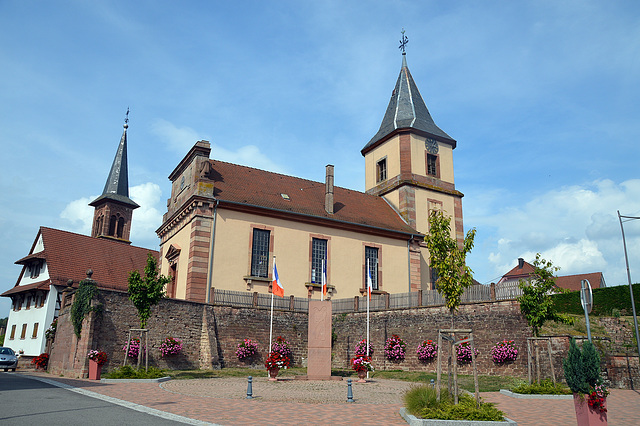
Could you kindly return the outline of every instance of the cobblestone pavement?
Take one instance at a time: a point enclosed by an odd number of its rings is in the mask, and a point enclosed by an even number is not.
[[[269,383],[265,377],[254,377],[253,388],[254,399],[246,400],[247,378],[222,378],[187,380],[176,380],[160,383],[127,383],[107,384],[81,379],[68,379],[42,374],[43,377],[123,400],[190,418],[223,425],[267,424],[296,425],[300,424],[317,425],[337,424],[398,425],[406,424],[399,415],[403,392],[412,386],[408,383],[388,380],[375,380],[365,384],[353,382],[353,393],[356,403],[347,403],[347,381],[308,381],[285,380]],[[493,402],[520,426],[536,425],[576,425],[573,400],[534,400],[516,399],[494,391],[480,394],[485,401]],[[640,425],[640,392],[628,390],[612,390],[608,400],[608,424],[615,426]]]

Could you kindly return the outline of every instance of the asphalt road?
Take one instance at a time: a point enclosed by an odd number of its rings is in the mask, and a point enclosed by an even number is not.
[[[200,422],[190,422],[189,419],[180,418],[171,414],[163,414],[155,410],[139,406],[140,411],[62,388],[20,374],[0,372],[0,424],[31,425],[63,425],[67,426],[92,424],[97,425],[161,425],[204,424]],[[151,412],[161,416],[149,414]]]

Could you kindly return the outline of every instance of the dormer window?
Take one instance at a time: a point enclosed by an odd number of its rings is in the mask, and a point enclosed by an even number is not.
[[[386,157],[377,162],[376,171],[376,175],[377,177],[376,182],[379,183],[386,180],[387,178],[387,168]]]
[[[36,261],[29,264],[28,267],[30,278],[34,279],[38,277],[40,273],[41,269],[41,263],[40,261]]]

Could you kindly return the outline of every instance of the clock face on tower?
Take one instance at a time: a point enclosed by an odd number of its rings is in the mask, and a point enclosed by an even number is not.
[[[437,154],[438,152],[438,142],[433,139],[429,138],[428,137],[425,141],[425,147],[427,151],[431,154]]]

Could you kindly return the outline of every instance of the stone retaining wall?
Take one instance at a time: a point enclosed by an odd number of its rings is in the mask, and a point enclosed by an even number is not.
[[[262,368],[268,351],[270,313],[268,309],[224,307],[173,299],[164,299],[154,308],[148,321],[149,337],[149,365],[169,369],[204,369],[248,366]],[[100,290],[99,297],[94,301],[99,313],[92,313],[85,319],[80,340],[76,339],[69,317],[71,298],[67,296],[60,313],[55,341],[52,345],[49,369],[50,373],[76,377],[86,377],[88,370],[87,352],[92,348],[105,351],[110,359],[102,370],[107,371],[122,365],[124,360],[124,347],[129,329],[139,328],[137,313],[126,293],[112,290]],[[527,379],[527,338],[532,336],[515,300],[474,304],[462,304],[455,318],[455,328],[473,330],[476,347],[480,352],[477,360],[479,373],[485,375],[508,375]],[[404,370],[436,372],[436,361],[425,363],[418,360],[415,352],[419,343],[428,339],[437,340],[437,329],[451,327],[451,317],[446,307],[426,307],[370,313],[371,341],[374,348],[373,363],[376,370],[400,369]],[[355,344],[366,335],[366,313],[333,314],[332,368],[349,368]],[[306,367],[307,347],[307,314],[287,311],[275,311],[273,323],[273,337],[281,335],[290,342],[293,354],[293,365]],[[638,357],[615,354],[603,360],[603,368],[614,387],[628,388],[639,387]],[[494,364],[491,357],[491,348],[503,339],[514,340],[520,352],[516,361],[503,365]],[[408,346],[405,360],[397,363],[388,361],[384,355],[384,342],[393,334],[399,335]],[[553,336],[551,340],[554,369],[558,380],[563,378],[562,363],[569,346],[570,336]],[[259,344],[259,356],[243,363],[235,355],[236,345],[247,337]],[[175,356],[161,357],[158,347],[167,336],[183,339],[183,352]],[[541,378],[551,377],[546,341],[540,345]],[[460,374],[472,374],[472,369],[468,364],[459,368]]]

